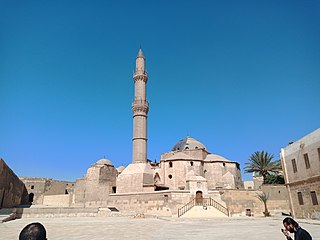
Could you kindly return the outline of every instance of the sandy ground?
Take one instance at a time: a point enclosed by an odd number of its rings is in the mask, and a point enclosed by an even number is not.
[[[19,233],[24,226],[32,222],[41,222],[47,230],[47,236],[49,240],[84,239],[96,240],[103,239],[137,239],[141,240],[148,239],[200,239],[218,239],[269,240],[273,239],[280,240],[286,240],[280,231],[282,227],[282,218],[234,218],[212,219],[189,219],[167,218],[143,218],[113,217],[71,217],[67,218],[25,218],[4,223],[0,223],[0,240],[18,239]],[[299,221],[301,226],[309,231],[314,239],[320,239],[320,221],[304,220]]]

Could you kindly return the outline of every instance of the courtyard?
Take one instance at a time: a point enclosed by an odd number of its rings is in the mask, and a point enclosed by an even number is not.
[[[282,221],[283,217],[261,218],[256,217],[252,218],[247,217],[215,219],[189,219],[167,218],[155,218],[151,217],[145,218],[113,217],[79,217],[57,218],[24,218],[4,223],[0,223],[0,239],[6,240],[17,239],[20,231],[23,227],[32,222],[40,222],[46,227],[48,239],[60,240],[71,239],[89,239],[93,240],[112,239],[141,239],[139,240],[149,239],[221,239],[266,240],[274,239],[278,240],[285,239],[280,230],[282,227]],[[303,219],[298,221],[302,227],[308,230],[314,239],[320,239],[320,221],[308,220]]]

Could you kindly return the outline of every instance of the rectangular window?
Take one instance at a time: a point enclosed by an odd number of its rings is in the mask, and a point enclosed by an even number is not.
[[[310,167],[310,164],[308,154],[306,153],[305,152],[304,157],[306,168],[307,169],[311,168]]]
[[[297,193],[298,197],[299,205],[304,205],[302,194],[303,193],[299,192]]]
[[[296,161],[295,159],[292,159],[292,163],[293,171],[295,174],[297,172],[297,168]]]
[[[315,191],[311,191],[310,193],[313,205],[318,205],[318,203],[317,196]]]
[[[320,148],[316,149],[318,150],[318,156],[320,162]]]

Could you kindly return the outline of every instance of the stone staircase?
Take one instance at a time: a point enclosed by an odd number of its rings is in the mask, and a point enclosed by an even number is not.
[[[211,198],[205,198],[197,199],[195,198],[180,208],[178,210],[178,217],[181,217],[189,212],[188,216],[190,217],[194,216],[195,217],[227,217],[229,216],[229,212],[227,208],[220,203]]]
[[[181,218],[228,218],[228,216],[215,208],[216,207],[210,206],[195,206],[192,208],[187,212],[183,215],[182,214]]]

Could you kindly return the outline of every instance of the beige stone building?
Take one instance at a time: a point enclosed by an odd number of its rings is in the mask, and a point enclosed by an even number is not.
[[[159,163],[155,164],[153,168],[154,172],[154,184],[156,189],[185,190],[190,190],[192,185],[193,179],[203,182],[205,187],[204,191],[220,189],[239,189],[243,188],[243,184],[241,176],[240,167],[238,163],[229,160],[219,155],[209,153],[205,145],[195,139],[190,137],[186,137],[175,144],[171,151],[161,155],[161,159]]]
[[[148,79],[146,68],[146,59],[140,48],[136,60],[136,69],[133,77],[134,81],[134,99],[132,104],[133,120],[132,161],[127,167],[121,166],[116,168],[110,160],[104,158],[98,161],[89,168],[85,176],[76,182],[74,204],[89,207],[112,207],[127,213],[141,213],[173,216],[190,207],[190,203],[195,204],[209,204],[213,205],[226,215],[247,215],[262,214],[263,206],[256,197],[258,189],[244,189],[239,163],[227,159],[219,155],[210,153],[204,144],[189,136],[177,142],[170,151],[162,154],[160,162],[151,162],[147,160],[147,118],[149,107],[146,96],[146,86]],[[279,191],[274,190],[278,186],[274,186],[264,190],[269,193],[278,192],[272,195],[274,203],[270,207],[271,212],[288,212],[288,201],[282,185]],[[277,202],[277,194],[281,196]]]
[[[51,178],[24,177],[20,177],[20,179],[24,184],[28,194],[27,202],[30,204],[42,204],[46,205],[48,203],[52,204],[52,201],[48,200],[53,196],[62,195],[60,202],[58,200],[56,204],[60,204],[62,200],[67,198],[68,200],[63,200],[69,203],[69,196],[73,196],[75,182],[61,181],[55,180]]]
[[[318,129],[313,132],[281,149],[281,161],[284,172],[285,180],[289,195],[291,211],[295,217],[304,218],[313,218],[320,219],[320,207],[319,203],[320,189],[320,129]]]

